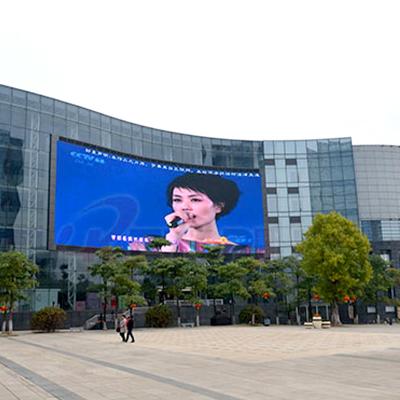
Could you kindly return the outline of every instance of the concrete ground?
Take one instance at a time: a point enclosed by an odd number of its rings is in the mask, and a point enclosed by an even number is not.
[[[348,326],[323,330],[286,326],[257,327],[239,326],[159,329],[144,329],[135,331],[136,343],[122,343],[117,333],[113,331],[62,332],[50,334],[19,333],[12,337],[0,337],[0,400],[66,399],[70,400],[93,399],[125,400],[130,399],[210,399],[225,400],[248,399],[353,399],[400,399],[400,325],[370,325],[366,326]]]

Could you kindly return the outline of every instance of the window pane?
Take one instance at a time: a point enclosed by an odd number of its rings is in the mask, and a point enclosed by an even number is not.
[[[266,182],[267,186],[269,184],[275,184],[276,182],[275,173],[275,169],[270,167],[268,168],[269,167],[265,168]]]

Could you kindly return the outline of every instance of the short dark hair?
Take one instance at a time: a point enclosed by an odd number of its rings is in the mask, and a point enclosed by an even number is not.
[[[169,185],[167,189],[167,201],[169,206],[172,207],[172,196],[174,188],[179,188],[188,189],[205,194],[209,197],[214,204],[220,205],[222,210],[217,216],[217,218],[227,214],[235,207],[239,199],[240,193],[236,183],[230,180],[224,178],[218,175],[191,173],[187,173],[174,179]]]

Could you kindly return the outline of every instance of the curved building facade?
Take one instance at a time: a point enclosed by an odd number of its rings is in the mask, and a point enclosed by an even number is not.
[[[386,259],[390,260],[397,266],[399,266],[400,260],[400,177],[398,173],[400,166],[400,147],[396,146],[389,146],[371,145],[369,146],[354,146],[355,168],[358,191],[358,203],[361,228],[368,237],[373,247],[374,251],[384,255]]]
[[[400,241],[398,181],[395,165],[400,163],[399,148],[388,146],[353,146],[350,138],[289,141],[272,140],[256,141],[217,139],[170,132],[134,124],[54,99],[6,86],[0,84],[0,155],[1,159],[0,204],[0,251],[14,248],[27,254],[40,266],[40,288],[59,290],[61,285],[77,286],[87,278],[87,267],[96,260],[92,251],[66,246],[56,246],[54,242],[54,207],[56,151],[55,143],[60,139],[99,150],[103,157],[104,151],[143,160],[193,168],[206,168],[212,171],[242,171],[237,174],[255,174],[261,177],[260,202],[262,209],[265,254],[269,259],[291,255],[294,246],[301,241],[315,214],[335,210],[362,227],[369,237],[377,251],[387,254],[398,267],[399,261],[398,245]],[[43,303],[53,304],[55,295],[49,292]],[[25,309],[39,308],[34,299],[26,304]],[[74,292],[74,297],[65,301],[76,303],[76,291],[68,290],[69,295]],[[67,283],[63,277],[68,276]]]

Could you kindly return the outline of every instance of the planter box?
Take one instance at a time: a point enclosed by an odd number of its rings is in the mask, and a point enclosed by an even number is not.
[[[322,318],[320,317],[315,317],[314,315],[313,320],[313,324],[314,328],[319,329],[323,328],[322,327]]]

